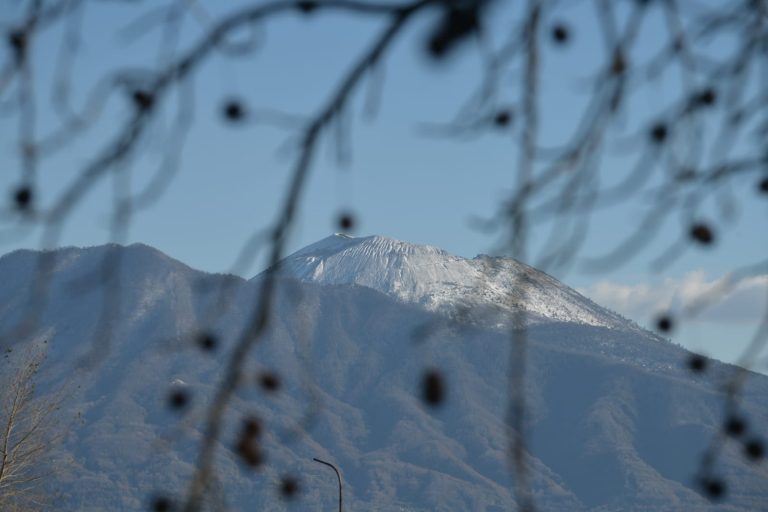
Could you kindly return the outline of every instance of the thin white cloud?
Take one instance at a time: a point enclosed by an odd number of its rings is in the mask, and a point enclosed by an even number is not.
[[[678,315],[692,309],[698,304],[703,304],[695,318],[701,320],[735,323],[758,323],[766,313],[768,293],[768,275],[760,275],[747,277],[738,280],[728,276],[708,280],[703,271],[693,271],[679,278],[668,278],[657,284],[636,284],[630,285],[606,281],[601,281],[578,291],[599,304],[614,310],[642,324],[646,324],[660,313],[668,311]]]

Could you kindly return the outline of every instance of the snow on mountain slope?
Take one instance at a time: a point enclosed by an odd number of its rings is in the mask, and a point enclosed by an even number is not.
[[[633,328],[637,327],[617,314],[605,309],[548,275],[510,258],[501,258],[482,255],[469,259],[452,255],[437,247],[413,244],[381,236],[355,237],[335,234],[302,249],[281,261],[280,274],[305,281],[336,285],[354,284],[372,288],[404,302],[420,304],[429,310],[453,315],[467,310],[482,311],[484,320],[494,323],[509,322],[511,311],[524,310],[529,324],[546,320],[568,322],[615,328]]]
[[[337,505],[337,481],[312,459],[332,460],[343,472],[345,506],[350,510],[415,511],[516,510],[508,463],[509,339],[507,333],[481,325],[441,332],[440,338],[414,344],[411,333],[438,318],[433,312],[365,286],[327,286],[310,281],[363,278],[393,290],[429,293],[408,275],[439,284],[450,279],[456,286],[441,285],[445,301],[461,301],[469,270],[484,278],[516,269],[545,297],[572,297],[574,312],[592,311],[598,321],[611,315],[551,278],[510,260],[457,258],[437,249],[383,239],[331,237],[287,259],[285,269],[307,272],[305,280],[283,279],[276,288],[270,327],[245,361],[245,378],[225,417],[216,465],[217,493],[227,498],[227,510],[333,510]],[[47,358],[37,381],[39,393],[68,390],[55,427],[66,434],[54,455],[46,454],[44,471],[50,470],[49,460],[62,460],[62,467],[45,481],[56,495],[55,508],[62,511],[149,510],[151,499],[159,494],[175,500],[185,492],[195,464],[206,413],[237,340],[251,320],[260,282],[198,272],[145,245],[56,249],[56,263],[35,332],[26,338],[11,336],[28,306],[27,298],[41,252],[19,250],[0,259],[0,373],[12,370],[27,346],[47,340]],[[643,331],[555,321],[542,320],[528,331],[526,405],[530,428],[530,480],[539,510],[551,512],[702,511],[708,512],[765,510],[768,488],[764,467],[744,459],[742,439],[728,439],[715,468],[728,487],[723,503],[711,503],[701,495],[694,479],[701,454],[722,428],[722,388],[736,369],[710,360],[706,372],[693,374],[684,367],[690,353]],[[256,472],[241,463],[234,447],[242,419],[256,414],[264,426],[265,464]],[[751,428],[767,424],[768,377],[753,374],[747,381],[738,407]],[[448,393],[440,409],[421,405],[419,383],[426,365],[441,369]],[[108,347],[100,329],[106,292],[119,293],[120,311],[112,317]],[[278,484],[284,475],[297,476],[300,491],[292,504],[282,501]],[[280,389],[265,394],[253,378],[266,368],[280,377]],[[121,287],[94,279],[108,262],[115,262]],[[168,406],[170,393],[182,387],[190,394],[186,410]],[[214,333],[219,341],[215,350],[200,350],[199,327]],[[210,320],[225,285],[232,295],[225,312]],[[82,357],[98,346],[104,350],[92,367],[82,367]],[[415,262],[430,262],[439,269],[418,274]],[[481,260],[493,261],[502,271],[489,274]],[[500,294],[507,282],[499,278],[491,291]],[[359,266],[344,273],[343,262]],[[207,510],[223,510],[215,500]],[[299,426],[302,434],[285,440]],[[344,256],[345,249],[360,257]]]

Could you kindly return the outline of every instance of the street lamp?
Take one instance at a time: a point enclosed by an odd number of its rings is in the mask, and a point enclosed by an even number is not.
[[[338,480],[339,490],[339,512],[342,512],[342,483],[340,474],[337,468],[332,464],[328,462],[315,458],[312,459],[319,463],[323,464],[332,468],[336,474]]]

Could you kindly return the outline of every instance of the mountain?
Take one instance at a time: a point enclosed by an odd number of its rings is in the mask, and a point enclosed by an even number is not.
[[[302,249],[286,258],[280,265],[282,275],[308,282],[338,285],[358,285],[371,288],[403,302],[418,304],[428,310],[462,318],[466,312],[483,316],[477,319],[486,325],[497,323],[509,325],[516,311],[524,311],[527,325],[556,321],[625,329],[630,328],[629,322],[617,314],[599,306],[575,291],[542,272],[509,258],[498,258],[482,255],[471,260],[451,255],[436,247],[412,244],[381,236],[373,236],[357,238],[341,234],[335,234]]]
[[[727,440],[714,466],[728,488],[723,500],[713,503],[700,495],[694,478],[702,453],[719,432],[723,419],[723,384],[737,369],[710,359],[706,372],[694,375],[686,367],[689,353],[592,302],[551,277],[512,260],[482,256],[467,260],[437,249],[378,237],[349,238],[335,234],[281,261],[271,326],[245,361],[247,379],[230,407],[218,452],[214,509],[251,510],[333,510],[337,499],[335,475],[312,457],[334,462],[343,473],[345,510],[512,510],[515,506],[504,419],[508,414],[510,343],[506,314],[523,310],[529,338],[526,391],[532,489],[540,511],[762,510],[768,501],[765,466],[746,461],[738,440]],[[196,271],[148,246],[69,248],[49,253],[18,251],[0,257],[0,346],[6,355],[4,373],[31,344],[47,342],[48,358],[41,371],[39,389],[44,394],[64,389],[68,395],[56,422],[67,427],[62,446],[49,456],[62,466],[50,483],[60,510],[147,510],[149,500],[159,493],[174,498],[182,493],[193,469],[203,418],[233,343],[255,309],[263,275],[250,280]],[[738,410],[747,422],[749,436],[765,434],[768,377],[750,374]],[[264,464],[255,470],[243,465],[234,450],[242,420],[256,415],[264,426]],[[56,257],[34,328],[19,334],[18,323],[27,315],[40,258]],[[446,400],[440,407],[429,407],[420,400],[420,381],[427,368],[437,368],[445,380]],[[295,500],[284,501],[277,490],[281,476],[297,477],[300,491]],[[268,393],[258,386],[258,376],[267,370],[279,377],[280,389]],[[181,411],[169,407],[169,394],[181,388],[189,395],[189,405]],[[201,350],[198,340],[203,329],[216,337],[215,350]],[[526,282],[527,295],[517,293],[520,282]]]

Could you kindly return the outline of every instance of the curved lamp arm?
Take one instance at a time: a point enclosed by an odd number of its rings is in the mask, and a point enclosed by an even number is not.
[[[323,464],[332,468],[336,474],[338,480],[339,490],[339,512],[342,512],[342,482],[340,474],[337,468],[332,464],[328,462],[321,460],[317,458],[313,458],[313,460],[319,463]]]

